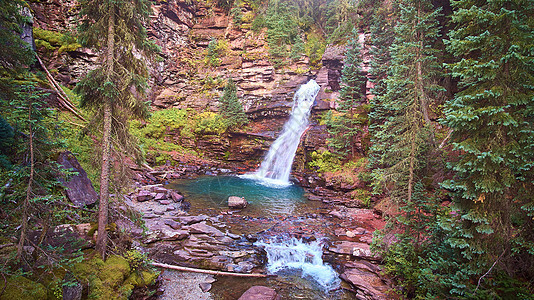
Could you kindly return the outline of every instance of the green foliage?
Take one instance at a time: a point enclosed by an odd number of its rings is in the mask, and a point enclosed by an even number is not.
[[[6,283],[5,288],[0,296],[1,300],[15,299],[24,300],[47,300],[47,292],[45,287],[43,284],[32,281],[26,277],[20,276],[14,276],[7,279]]]
[[[296,8],[293,3],[282,1],[271,1],[266,14],[267,40],[269,47],[269,52],[273,63],[277,68],[286,64],[285,60],[290,56],[292,46],[296,41],[297,39],[301,39],[298,30],[298,24],[296,18]]]
[[[33,32],[34,34],[35,42],[37,47],[43,47],[50,51],[57,50],[55,49],[59,48],[58,53],[73,51],[81,47],[81,45],[77,42],[75,37],[69,34],[65,34],[39,28],[34,28]]]
[[[360,68],[362,61],[358,39],[358,33],[354,30],[345,56],[345,60],[341,78],[342,86],[338,102],[338,109],[339,114],[330,114],[326,122],[329,134],[328,144],[341,159],[349,159],[353,157],[357,154],[356,143],[359,138],[361,140],[363,126],[368,124],[360,117],[367,112],[360,107],[365,100],[365,84],[367,79],[362,73]],[[360,153],[364,150],[360,148]]]
[[[191,109],[186,110],[184,109],[171,108],[154,112],[145,122],[134,120],[130,121],[129,127],[132,134],[137,138],[146,158],[151,159],[158,165],[166,163],[168,161],[174,161],[171,154],[175,152],[185,154],[200,155],[195,147],[188,149],[180,143],[170,141],[171,137],[180,140],[196,139],[203,135],[210,134],[215,134],[219,135],[223,133],[227,130],[227,123],[219,114],[212,112],[197,112]]]
[[[88,299],[128,299],[134,287],[141,286],[145,286],[153,283],[158,275],[158,273],[150,270],[143,269],[144,265],[139,262],[144,261],[143,254],[135,254],[136,251],[128,251],[125,257],[114,255],[110,256],[105,262],[96,257],[82,262],[73,267],[72,272],[80,282],[87,282],[89,287]],[[129,263],[134,262],[138,269],[132,270]]]
[[[338,171],[341,167],[341,162],[336,155],[332,154],[329,150],[323,150],[321,151],[313,151],[310,156],[310,161],[307,165],[312,168],[316,168],[319,173],[333,172]]]
[[[212,38],[209,43],[207,49],[207,53],[204,62],[207,65],[214,67],[220,66],[221,61],[220,57],[224,56],[228,48],[227,42],[223,39],[219,40]]]
[[[390,196],[392,200],[404,202],[409,199],[417,178],[422,176],[421,172],[426,164],[429,148],[432,143],[433,131],[428,115],[428,106],[433,100],[434,93],[437,88],[434,82],[439,74],[440,67],[437,61],[436,50],[432,46],[439,33],[439,28],[435,20],[440,11],[433,9],[431,4],[425,1],[406,1],[399,4],[400,15],[399,20],[395,28],[396,38],[390,49],[392,59],[390,65],[390,75],[385,81],[386,86],[383,94],[378,96],[374,99],[371,113],[374,119],[379,115],[383,118],[383,123],[375,124],[372,139],[372,162],[375,168],[374,174],[375,180],[382,180],[383,185],[394,184],[394,188],[390,190]]]
[[[148,59],[153,58],[158,48],[147,37],[147,31],[143,24],[148,24],[151,11],[151,2],[147,0],[120,0],[114,1],[96,0],[81,0],[79,4],[82,23],[79,28],[79,39],[82,45],[90,47],[108,47],[105,52],[106,59],[104,63],[88,73],[76,86],[75,91],[80,95],[82,107],[94,113],[88,129],[95,132],[102,132],[102,169],[108,169],[111,158],[106,156],[112,156],[118,160],[125,160],[126,156],[132,157],[139,163],[142,159],[141,152],[134,139],[128,131],[128,120],[135,117],[143,118],[148,116],[148,109],[142,98],[146,89],[148,73],[146,65]],[[118,186],[128,180],[128,169],[126,163],[118,163],[111,174],[115,177],[114,183]],[[108,172],[104,172],[100,181],[108,183],[111,177]],[[111,149],[114,154],[109,154],[107,149]],[[106,190],[104,196],[108,194]]]
[[[29,21],[26,16],[21,15],[22,8],[27,9],[24,1],[20,0],[4,0],[0,2],[0,29],[0,49],[3,49],[0,53],[0,88],[1,94],[6,91],[5,86],[1,83],[7,78],[4,78],[7,73],[12,75],[21,73],[24,69],[32,63],[34,59],[33,52],[28,44],[21,40],[19,35],[22,31],[21,25]]]
[[[8,155],[11,153],[10,149],[13,149],[14,139],[15,134],[13,129],[9,123],[5,119],[0,116],[0,168],[9,169],[11,166]]]
[[[228,129],[235,130],[244,125],[248,123],[248,119],[244,111],[241,103],[237,97],[237,89],[235,84],[230,77],[224,89],[223,94],[219,101],[219,112],[225,124]]]
[[[310,60],[310,65],[319,69],[322,58],[322,56],[326,48],[326,43],[323,37],[315,32],[312,32],[307,34],[307,40],[305,44],[305,51]]]
[[[452,19],[454,26],[446,42],[447,50],[454,56],[454,61],[446,66],[458,81],[459,90],[446,105],[443,124],[453,129],[451,139],[453,148],[460,155],[450,162],[450,168],[455,174],[454,178],[445,182],[442,186],[451,191],[460,221],[446,228],[455,228],[447,242],[456,252],[456,262],[468,262],[451,268],[451,272],[460,271],[464,274],[463,278],[455,277],[451,280],[452,294],[465,295],[472,287],[471,282],[484,274],[495,261],[499,260],[491,274],[506,272],[507,276],[525,278],[532,284],[534,276],[534,258],[532,248],[534,240],[532,216],[531,212],[534,174],[533,104],[534,90],[534,57],[532,52],[533,28],[531,13],[534,8],[532,1],[511,1],[504,3],[481,1],[475,5],[468,1],[455,1]],[[482,292],[495,293],[497,288],[491,286],[493,274],[483,281]]]
[[[59,113],[59,119],[61,123],[61,142],[64,146],[65,149],[71,152],[75,155],[77,160],[86,172],[94,187],[97,192],[99,191],[100,183],[99,179],[101,170],[98,165],[97,159],[99,151],[95,144],[99,136],[87,133],[81,125],[77,125],[69,114],[65,113]]]
[[[348,0],[332,0],[327,2],[325,14],[325,21],[324,28],[328,37],[328,44],[343,44],[350,38],[350,34],[357,20],[357,7],[358,3]]]
[[[231,9],[230,14],[231,15],[233,19],[233,23],[238,26],[242,25],[243,21],[243,14],[240,7],[235,7]]]

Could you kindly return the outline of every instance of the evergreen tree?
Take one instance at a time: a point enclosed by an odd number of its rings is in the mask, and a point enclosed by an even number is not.
[[[397,214],[389,217],[386,227],[378,233],[373,246],[382,249],[388,273],[396,277],[404,295],[410,297],[433,298],[429,289],[434,288],[435,283],[427,278],[431,275],[428,261],[429,255],[435,253],[434,245],[442,235],[435,235],[439,215],[443,214],[438,201],[424,184],[426,166],[429,160],[429,154],[433,147],[433,130],[428,111],[429,105],[433,100],[434,92],[440,89],[434,83],[441,67],[437,56],[438,52],[434,47],[440,29],[436,19],[439,14],[439,9],[435,9],[429,0],[404,0],[399,2],[396,8],[399,14],[395,28],[395,38],[390,48],[389,74],[386,79],[386,70],[375,65],[376,83],[375,90],[378,94],[373,101],[372,111],[375,124],[371,127],[373,138],[373,175],[394,206],[400,209]],[[396,241],[391,245],[381,244],[384,237],[395,235]],[[384,34],[383,39],[386,44],[391,36]]]
[[[241,126],[247,124],[248,120],[242,105],[239,101],[237,94],[237,89],[234,81],[230,78],[227,83],[224,89],[223,94],[219,101],[219,111],[224,120],[225,123],[228,128],[233,128]]]
[[[396,38],[390,49],[391,57],[390,75],[385,81],[387,87],[380,99],[375,102],[374,110],[380,110],[388,112],[384,122],[375,127],[374,138],[375,148],[381,151],[374,153],[375,161],[381,168],[375,169],[374,174],[376,179],[386,185],[393,185],[389,190],[391,199],[398,202],[410,202],[412,198],[414,185],[420,178],[417,173],[424,164],[424,152],[428,150],[428,145],[432,143],[431,134],[433,130],[428,113],[429,104],[432,100],[432,92],[439,88],[433,83],[440,70],[436,55],[437,51],[432,46],[439,33],[439,29],[436,19],[439,11],[434,9],[428,1],[420,0],[407,0],[399,3],[399,20],[395,27]]]
[[[338,101],[338,110],[339,114],[331,115],[328,122],[328,130],[331,136],[328,140],[329,146],[333,148],[337,154],[344,158],[354,158],[357,152],[356,143],[361,134],[364,119],[360,116],[365,113],[360,107],[365,101],[365,86],[367,79],[362,73],[361,69],[362,61],[360,46],[358,39],[358,32],[353,29],[352,37],[347,46],[341,80],[342,84]]]
[[[301,38],[298,34],[298,25],[296,15],[296,9],[293,3],[284,1],[275,0],[270,2],[266,15],[267,35],[267,40],[269,47],[269,52],[271,59],[275,65],[275,67],[279,67],[285,64],[285,59],[287,59],[291,52],[290,48],[296,40]]]
[[[87,46],[104,47],[104,61],[102,65],[88,74],[77,86],[77,91],[81,94],[82,106],[95,110],[95,115],[92,124],[102,124],[102,158],[100,188],[100,194],[97,251],[105,258],[107,239],[109,189],[111,177],[112,144],[113,140],[126,152],[128,145],[130,151],[135,150],[130,139],[127,128],[127,119],[133,116],[143,117],[147,115],[146,107],[139,97],[143,92],[146,86],[147,71],[144,60],[135,55],[136,50],[146,54],[155,49],[154,45],[147,40],[147,34],[144,24],[149,23],[149,15],[151,10],[150,1],[146,0],[81,0],[80,4],[83,23],[80,28],[82,43]]]
[[[534,38],[534,1],[471,1],[462,0],[453,2],[454,13],[452,18],[455,28],[450,33],[447,48],[457,61],[447,66],[458,80],[459,92],[447,103],[443,123],[453,130],[451,138],[453,147],[458,155],[450,165],[455,174],[453,179],[445,183],[444,187],[452,191],[456,209],[460,217],[454,224],[445,224],[451,235],[447,241],[449,246],[459,253],[450,283],[453,293],[462,295],[473,293],[491,285],[491,277],[502,272],[509,276],[526,278],[532,285],[534,276],[534,197],[534,167],[534,55],[532,51]]]

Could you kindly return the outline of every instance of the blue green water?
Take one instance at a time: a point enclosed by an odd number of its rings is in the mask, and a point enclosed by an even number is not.
[[[192,211],[196,211],[206,208],[223,210],[227,208],[227,200],[229,196],[233,196],[244,197],[250,205],[242,211],[248,214],[275,215],[292,215],[301,206],[307,201],[302,187],[293,184],[285,186],[267,186],[256,180],[234,176],[202,176],[195,179],[179,180],[172,183],[167,186],[180,192],[191,205]]]

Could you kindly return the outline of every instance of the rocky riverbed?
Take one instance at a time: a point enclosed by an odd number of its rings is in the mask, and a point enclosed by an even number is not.
[[[203,214],[191,214],[187,211],[197,204],[191,203],[177,191],[167,189],[165,183],[173,178],[192,177],[200,171],[216,174],[229,172],[211,167],[205,167],[189,171],[178,167],[176,172],[160,171],[145,172],[138,174],[138,178],[143,180],[136,191],[128,196],[125,204],[141,213],[146,225],[146,234],[137,246],[144,251],[149,253],[149,257],[158,262],[189,267],[243,273],[265,273],[266,254],[264,250],[254,244],[257,240],[283,236],[306,240],[324,240],[323,258],[334,267],[344,281],[335,299],[351,298],[364,299],[386,299],[387,281],[381,275],[380,258],[371,252],[369,247],[374,230],[381,228],[384,223],[379,213],[371,209],[344,206],[343,198],[331,198],[322,191],[319,196],[310,192],[310,201],[301,205],[313,204],[308,211],[299,209],[299,215],[277,216],[264,217],[260,216],[249,216],[243,211],[236,209],[205,209]],[[289,288],[282,285],[282,280],[267,279],[262,280],[239,279],[239,285],[228,285],[229,278],[189,275],[167,271],[160,276],[160,299],[171,299],[170,291],[178,291],[177,284],[185,288],[189,287],[201,299],[235,299],[248,288],[254,285],[266,285],[275,289],[283,296],[288,297]]]

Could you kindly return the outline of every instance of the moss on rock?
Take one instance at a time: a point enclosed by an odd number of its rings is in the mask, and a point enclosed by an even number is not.
[[[77,276],[78,280],[89,287],[88,295],[88,299],[128,299],[135,287],[143,287],[154,283],[159,274],[158,272],[141,271],[137,272],[131,270],[130,266],[127,259],[121,256],[113,255],[108,258],[105,262],[97,257],[81,262],[73,267],[73,273]]]
[[[6,288],[4,292],[0,297],[0,300],[34,300],[47,299],[47,291],[44,285],[30,280],[22,276],[16,276],[8,278]]]

